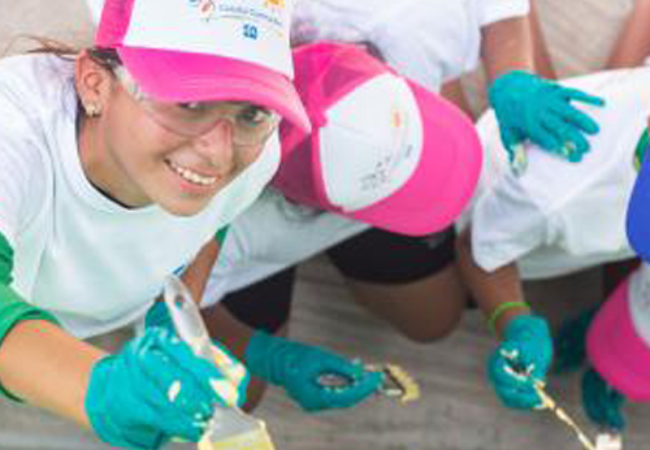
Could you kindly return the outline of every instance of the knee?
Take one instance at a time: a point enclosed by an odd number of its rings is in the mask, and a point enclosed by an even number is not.
[[[426,344],[444,339],[450,336],[460,323],[464,308],[460,308],[448,314],[445,317],[438,320],[430,321],[423,326],[413,327],[406,327],[399,330],[406,338],[413,342],[420,344]]]

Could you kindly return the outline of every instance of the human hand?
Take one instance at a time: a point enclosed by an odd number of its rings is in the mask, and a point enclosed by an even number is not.
[[[226,407],[230,405],[228,398],[232,393],[220,394],[226,390],[231,391],[235,389],[222,372],[214,365],[194,355],[189,346],[168,331],[161,328],[150,328],[141,336],[129,342],[120,353],[107,356],[98,361],[92,369],[85,400],[86,412],[93,429],[102,440],[114,446],[138,449],[157,449],[174,436],[194,443],[200,440],[203,431],[218,405]]]
[[[543,318],[533,315],[520,315],[511,320],[506,327],[503,340],[488,362],[488,376],[498,396],[506,406],[518,409],[529,409],[541,407],[543,403],[535,388],[535,382],[539,381],[543,382],[552,360],[553,349],[551,336],[547,323]]]
[[[273,384],[284,387],[289,396],[307,411],[313,412],[327,409],[351,407],[363,401],[379,389],[383,381],[383,374],[376,372],[367,372],[362,364],[353,362],[317,347],[294,342],[257,331],[251,339],[246,351],[246,365],[252,373]],[[348,387],[327,387],[319,383],[319,377],[328,373],[351,381]]]
[[[228,379],[236,388],[236,396],[238,404],[243,404],[246,395],[246,391],[250,380],[250,376],[244,365],[221,343],[211,338],[211,344],[218,349],[220,354],[225,357],[219,359],[217,364],[220,370],[226,375]],[[153,327],[162,328],[168,331],[173,335],[177,335],[175,327],[173,323],[167,306],[164,301],[156,301],[148,311],[145,317],[145,330]]]
[[[502,141],[508,153],[510,162],[514,163],[516,159],[520,160],[521,143],[527,138],[550,152],[559,155],[571,162],[579,162],[589,149],[589,143],[583,134],[598,134],[599,125],[585,113],[572,106],[573,101],[581,102],[589,105],[604,106],[604,99],[587,94],[577,89],[564,87],[557,83],[527,72],[515,70],[507,73],[496,79],[489,89],[488,95],[490,103],[494,109],[499,125]]]
[[[625,428],[626,424],[622,409],[626,401],[626,397],[612,387],[591,367],[584,374],[582,380],[582,398],[584,410],[589,418],[598,425],[614,430],[621,431]]]

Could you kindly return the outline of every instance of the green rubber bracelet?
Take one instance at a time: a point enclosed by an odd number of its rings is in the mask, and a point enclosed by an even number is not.
[[[500,304],[490,315],[488,322],[488,327],[492,333],[496,335],[495,325],[500,316],[505,312],[510,309],[520,307],[524,307],[528,308],[529,306],[526,302],[522,301],[515,302],[505,302]]]

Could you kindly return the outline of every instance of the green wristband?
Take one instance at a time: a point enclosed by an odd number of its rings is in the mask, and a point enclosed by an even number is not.
[[[505,312],[510,309],[519,307],[523,307],[528,308],[529,306],[526,302],[522,301],[518,301],[516,302],[506,302],[499,304],[495,310],[490,314],[488,321],[488,327],[492,333],[496,335],[495,325],[500,316]]]

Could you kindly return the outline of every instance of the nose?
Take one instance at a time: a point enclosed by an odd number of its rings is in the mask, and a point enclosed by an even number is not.
[[[193,142],[193,149],[212,166],[218,168],[225,173],[234,165],[234,158],[235,154],[233,144],[233,133],[232,126],[228,120],[221,120],[212,128],[207,132],[195,138]]]

